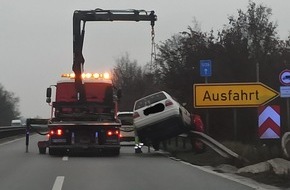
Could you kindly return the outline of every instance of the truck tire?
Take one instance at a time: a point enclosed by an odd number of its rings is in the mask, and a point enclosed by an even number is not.
[[[46,149],[48,142],[46,141],[40,141],[38,142],[39,154],[46,154]]]
[[[44,147],[40,148],[39,149],[39,154],[46,154],[46,148]]]

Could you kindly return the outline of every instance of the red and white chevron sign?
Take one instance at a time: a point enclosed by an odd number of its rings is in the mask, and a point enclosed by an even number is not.
[[[271,105],[273,106],[260,106],[258,109],[259,119],[258,123],[259,129],[258,131],[260,140],[261,139],[276,139],[281,137],[280,118],[280,106],[276,105]]]

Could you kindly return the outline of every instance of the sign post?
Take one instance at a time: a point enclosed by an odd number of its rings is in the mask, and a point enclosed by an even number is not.
[[[200,76],[205,77],[205,83],[207,84],[208,82],[207,77],[210,77],[212,74],[212,64],[211,60],[200,60]],[[207,109],[206,111],[206,129],[208,135],[209,133],[209,113]]]
[[[287,125],[287,130],[290,131],[290,122],[289,115],[290,115],[289,111],[289,107],[290,89],[290,70],[286,69],[282,71],[279,76],[279,81],[280,79],[281,84],[286,85],[280,87],[280,94],[281,98],[286,98],[286,103]]]

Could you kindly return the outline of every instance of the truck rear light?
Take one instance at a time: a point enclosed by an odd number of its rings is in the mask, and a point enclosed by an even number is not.
[[[140,116],[138,112],[134,112],[133,114],[133,118],[137,118],[140,117]]]
[[[61,136],[63,135],[63,130],[62,129],[58,129],[56,130],[50,130],[49,134],[50,136],[54,135]]]
[[[118,144],[120,141],[120,130],[118,129],[110,129],[106,131],[105,145],[106,144]]]
[[[113,132],[111,131],[107,131],[107,136],[112,136],[113,134]]]
[[[63,135],[63,133],[62,129],[57,129],[57,135],[59,136]]]
[[[166,108],[168,106],[174,105],[172,104],[174,103],[170,100],[166,100],[165,103]]]
[[[108,130],[107,132],[107,136],[111,136],[115,135],[120,136],[120,134],[119,130]]]

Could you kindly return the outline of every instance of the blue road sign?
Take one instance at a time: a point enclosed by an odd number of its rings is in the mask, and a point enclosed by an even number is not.
[[[212,75],[211,60],[200,60],[200,76],[207,77],[211,76]]]

